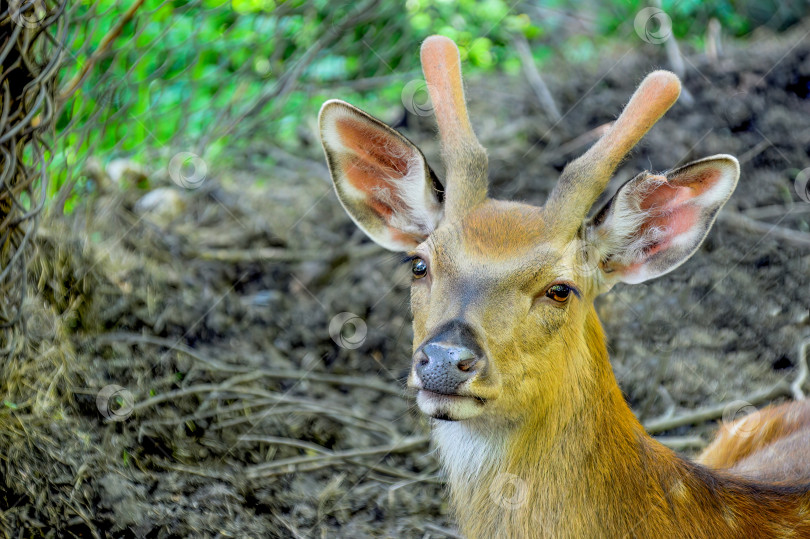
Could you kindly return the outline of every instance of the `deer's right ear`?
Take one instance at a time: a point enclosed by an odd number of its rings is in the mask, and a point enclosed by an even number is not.
[[[339,200],[353,221],[375,242],[392,251],[408,251],[423,242],[437,226],[443,215],[443,188],[430,169],[421,151],[397,131],[353,106],[339,100],[329,100],[322,106],[319,117],[320,133],[331,175]]]

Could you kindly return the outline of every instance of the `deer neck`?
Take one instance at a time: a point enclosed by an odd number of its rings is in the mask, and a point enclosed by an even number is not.
[[[535,407],[537,411],[510,425],[480,419],[457,422],[436,421],[432,433],[448,478],[452,503],[462,532],[470,539],[482,537],[677,537],[686,532],[691,537],[734,537],[760,523],[735,522],[731,505],[747,503],[742,488],[732,479],[683,460],[648,435],[625,402],[609,363],[601,327],[594,312],[587,325],[589,350],[580,352],[593,368],[586,380],[576,380],[582,391],[560,391],[557,403]],[[761,514],[767,497],[755,501]],[[716,514],[706,515],[706,506],[714,508]],[[785,503],[777,494],[774,504]]]

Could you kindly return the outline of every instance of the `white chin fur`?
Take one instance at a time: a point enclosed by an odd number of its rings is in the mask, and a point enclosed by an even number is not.
[[[431,417],[441,419],[460,420],[469,419],[478,416],[483,410],[483,404],[471,397],[451,396],[438,394],[423,390],[420,390],[417,394],[416,400],[418,406],[423,413]]]

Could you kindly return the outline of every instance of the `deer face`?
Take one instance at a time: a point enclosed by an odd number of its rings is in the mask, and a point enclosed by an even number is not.
[[[542,209],[527,205],[487,199],[457,222],[442,224],[428,239],[410,252],[414,276],[411,291],[411,301],[414,318],[414,352],[409,386],[417,390],[417,402],[421,410],[432,417],[460,420],[488,413],[501,417],[519,415],[523,408],[521,395],[528,395],[522,383],[527,380],[549,379],[549,374],[556,369],[566,327],[580,324],[585,311],[582,297],[588,282],[576,271],[566,247],[548,236]]]
[[[417,402],[423,413],[442,420],[467,420],[480,416],[516,421],[527,410],[550,405],[560,391],[575,391],[589,375],[588,355],[576,352],[593,345],[591,328],[598,323],[591,302],[618,281],[637,284],[672,270],[695,252],[736,184],[740,169],[733,156],[713,156],[662,174],[643,173],[624,184],[613,198],[589,220],[586,216],[622,158],[678,98],[680,84],[672,73],[656,72],[646,78],[609,132],[581,157],[568,165],[543,208],[487,198],[487,160],[466,115],[457,48],[448,38],[431,37],[422,46],[422,62],[439,126],[447,175],[443,187],[416,146],[388,126],[344,102],[328,101],[320,113],[321,136],[338,197],[350,216],[373,240],[388,249],[407,252],[413,272],[411,299],[414,321],[413,359],[408,385],[417,391]]]

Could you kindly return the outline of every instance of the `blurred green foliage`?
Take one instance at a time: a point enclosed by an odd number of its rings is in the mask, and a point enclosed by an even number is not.
[[[458,42],[467,72],[501,70],[514,74],[521,67],[510,40],[521,33],[530,41],[539,67],[554,56],[570,62],[594,61],[603,43],[612,42],[643,46],[633,27],[634,16],[648,4],[636,0],[609,3],[554,0],[539,3],[498,0],[408,0],[404,2],[372,1],[344,4],[323,0],[307,2],[299,0],[147,0],[133,20],[125,25],[110,54],[93,67],[77,94],[69,101],[60,118],[51,167],[52,195],[66,180],[77,178],[82,186],[82,164],[89,155],[106,162],[119,156],[160,167],[177,151],[194,151],[220,168],[244,163],[245,157],[258,158],[269,144],[293,150],[306,138],[301,136],[323,101],[337,95],[382,116],[399,102],[404,84],[420,76],[417,45],[431,33],[445,34]],[[717,17],[727,35],[742,36],[763,23],[782,27],[799,18],[790,11],[773,24],[774,14],[784,10],[784,4],[775,4],[771,11],[761,1],[699,0],[664,0],[662,7],[672,19],[674,36],[700,50],[709,19]],[[130,5],[119,0],[82,0],[73,6],[65,80],[84,64]]]

